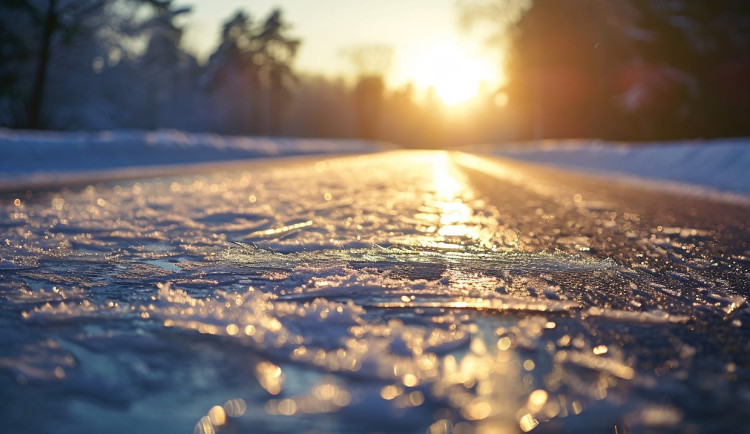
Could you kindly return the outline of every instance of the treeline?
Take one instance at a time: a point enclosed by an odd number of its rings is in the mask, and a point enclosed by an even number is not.
[[[465,11],[468,17],[478,21],[487,20],[510,36],[508,59],[508,109],[517,115],[520,137],[600,137],[612,139],[641,140],[750,135],[750,2],[743,0],[533,0],[491,0],[470,2]],[[509,27],[505,17],[507,8],[520,5],[524,12]]]
[[[255,23],[246,12],[238,11],[224,23],[219,45],[206,63],[201,64],[180,45],[184,29],[179,24],[181,17],[191,12],[189,8],[175,6],[172,0],[5,0],[0,6],[0,124],[12,127],[41,129],[176,128],[191,130],[211,130],[231,134],[270,134],[278,132],[282,114],[290,105],[294,75],[290,66],[301,41],[287,35],[287,26],[280,11],[276,10],[263,20]]]
[[[144,129],[170,128],[230,134],[302,136],[309,137],[358,137],[383,140],[414,146],[443,146],[468,141],[494,140],[508,135],[499,125],[492,94],[472,105],[462,117],[449,117],[441,104],[417,104],[412,86],[387,91],[381,71],[362,70],[353,83],[340,79],[301,75],[292,66],[302,40],[296,37],[279,9],[258,21],[245,11],[234,12],[222,25],[220,43],[203,65],[180,44],[185,29],[179,23],[191,9],[177,6],[170,0],[4,0],[0,5],[0,127],[63,130]]]

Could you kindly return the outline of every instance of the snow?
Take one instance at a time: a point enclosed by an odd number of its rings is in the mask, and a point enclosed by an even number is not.
[[[582,140],[545,141],[511,145],[484,146],[477,148],[490,154],[536,163],[540,163],[612,177],[646,180],[654,187],[670,187],[665,181],[683,184],[693,187],[703,187],[705,193],[727,192],[750,196],[750,138],[739,138],[704,141],[686,141],[637,144]]]
[[[169,168],[202,163],[323,154],[342,154],[374,152],[394,148],[391,144],[361,140],[242,137],[223,136],[207,133],[189,133],[177,130],[141,131],[105,131],[93,133],[34,132],[0,129],[0,186],[7,189],[85,180],[145,176],[170,172]],[[750,137],[704,141],[686,141],[638,144],[584,140],[561,140],[511,144],[473,146],[465,149],[514,159],[585,171],[589,173],[649,184],[652,188],[668,188],[717,196],[720,192],[750,196]]]
[[[385,143],[360,140],[339,140],[226,136],[207,133],[191,133],[175,130],[142,131],[62,132],[37,132],[0,129],[0,185],[6,189],[50,184],[162,174],[170,171],[169,167],[182,166],[212,162],[225,162],[259,158],[270,158],[322,154],[364,153],[393,147]]]

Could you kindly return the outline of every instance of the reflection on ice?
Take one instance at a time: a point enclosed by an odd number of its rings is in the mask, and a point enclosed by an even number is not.
[[[345,385],[334,377],[328,376],[323,378],[319,383],[314,386],[306,393],[296,396],[279,400],[277,399],[271,399],[266,402],[265,407],[266,412],[270,415],[275,416],[281,415],[286,416],[291,416],[298,412],[309,414],[336,413],[351,403],[351,395],[348,391]]]
[[[456,178],[453,172],[451,172],[450,161],[447,153],[443,152],[434,155],[433,158],[433,181],[439,200],[452,200],[457,198],[463,187],[461,183]]]
[[[268,361],[261,361],[256,365],[255,372],[255,376],[259,383],[266,391],[272,395],[278,395],[281,391],[283,387],[285,379],[284,373],[280,367]],[[246,330],[251,332],[249,336],[255,334],[255,328],[251,323],[245,326]],[[231,336],[236,335],[236,330],[233,334],[230,327],[237,328],[236,324],[230,324],[227,328],[227,333]]]
[[[474,216],[474,212],[464,201],[472,199],[472,193],[466,189],[466,182],[461,182],[457,177],[456,169],[451,167],[447,153],[440,153],[435,156],[434,171],[433,179],[436,196],[428,201],[427,205],[433,207],[439,218],[435,233],[439,236],[434,245],[438,245],[443,247],[458,246],[466,244],[475,244],[482,234],[481,229],[484,222]]]
[[[357,410],[358,406],[373,399],[382,399],[394,407],[403,409],[441,402],[456,413],[447,422],[471,421],[513,432],[518,430],[529,431],[543,420],[549,420],[570,413],[581,413],[581,401],[566,402],[565,397],[570,366],[591,370],[599,376],[598,388],[576,391],[591,399],[604,399],[608,388],[618,384],[613,379],[628,380],[634,379],[634,371],[618,352],[603,351],[601,346],[587,348],[585,342],[555,339],[558,334],[556,324],[543,317],[531,317],[487,335],[473,324],[450,319],[448,330],[438,327],[411,326],[395,319],[383,324],[371,323],[366,310],[351,303],[344,304],[320,299],[306,302],[277,301],[270,295],[251,290],[243,294],[220,293],[218,298],[193,298],[183,291],[162,284],[158,302],[149,307],[151,317],[162,321],[166,325],[234,339],[274,359],[314,367],[326,372],[385,382],[378,390],[361,392],[350,390],[335,377],[325,378],[302,394],[293,396],[283,395],[285,372],[277,363],[259,361],[254,370],[256,380],[272,396],[281,396],[266,401],[265,410],[271,416],[293,416],[299,413],[316,414]],[[523,359],[521,353],[550,347],[560,349],[539,360],[539,366],[531,359]],[[485,306],[459,306],[458,303],[430,306],[410,301],[403,303],[411,308],[468,308],[481,309]],[[206,418],[199,423],[205,433]],[[394,306],[378,306],[387,309]]]

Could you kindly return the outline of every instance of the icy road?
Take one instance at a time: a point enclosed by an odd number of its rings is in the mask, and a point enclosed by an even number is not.
[[[750,209],[746,204],[620,184],[522,163],[461,153],[393,151],[361,156],[263,160],[238,168],[195,174],[3,193],[0,207],[0,431],[11,433],[243,433],[272,432],[534,433],[750,432],[745,420],[750,401]]]

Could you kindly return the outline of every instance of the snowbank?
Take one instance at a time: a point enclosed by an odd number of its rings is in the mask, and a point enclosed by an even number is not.
[[[596,141],[548,141],[494,148],[490,152],[494,155],[538,163],[544,163],[566,168],[583,169],[597,173],[616,174],[623,176],[675,182],[700,186],[733,193],[750,194],[750,138],[740,138],[705,141],[695,141],[640,144],[611,143]]]
[[[310,155],[372,152],[388,147],[388,144],[361,140],[240,137],[232,137],[206,133],[189,133],[173,130],[145,131],[114,131],[73,133],[24,131],[0,129],[0,188],[14,188],[95,178],[127,169],[129,174],[136,176],[140,173],[159,174],[165,166],[212,162],[225,162],[258,158]],[[150,168],[144,171],[135,168]]]
[[[234,137],[205,133],[189,133],[173,130],[145,131],[116,131],[71,133],[18,131],[0,129],[0,189],[28,188],[41,185],[101,179],[146,176],[179,173],[189,164],[228,162],[259,158],[328,154],[363,153],[392,148],[390,144],[362,140]],[[477,152],[485,152],[504,157],[603,174],[640,179],[669,181],[750,196],[750,138],[737,139],[641,144],[614,143],[578,140],[548,141],[502,146],[487,145],[471,148]]]

